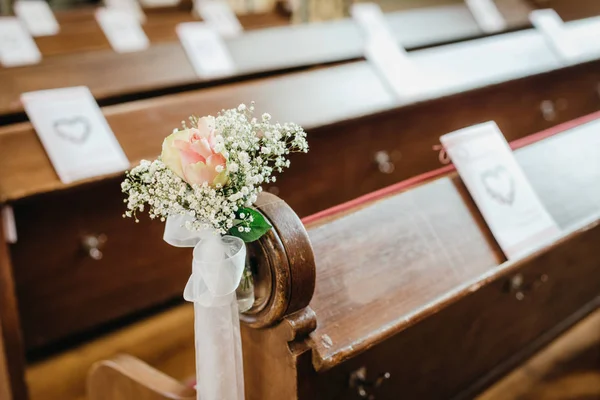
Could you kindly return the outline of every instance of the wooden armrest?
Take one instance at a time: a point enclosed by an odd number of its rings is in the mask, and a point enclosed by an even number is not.
[[[127,355],[119,355],[114,358],[96,363],[92,368],[88,376],[87,387],[88,400],[163,400],[167,399],[176,400],[192,400],[197,397],[194,389],[183,384],[155,369],[137,358]]]

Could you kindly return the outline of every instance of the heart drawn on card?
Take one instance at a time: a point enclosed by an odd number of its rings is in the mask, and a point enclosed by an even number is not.
[[[481,175],[482,182],[488,194],[496,201],[504,205],[512,205],[515,197],[515,183],[513,178],[509,172],[504,166],[499,165],[495,167],[484,171]]]
[[[90,135],[92,127],[89,121],[84,116],[77,116],[70,118],[63,118],[56,120],[53,124],[54,130],[58,136],[75,144],[81,145],[85,143]]]

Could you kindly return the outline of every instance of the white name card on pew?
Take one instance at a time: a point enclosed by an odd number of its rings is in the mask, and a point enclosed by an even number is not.
[[[560,235],[560,230],[539,199],[515,158],[507,142],[495,122],[488,122],[446,134],[439,139],[452,160],[457,170],[497,241],[508,259],[517,258],[527,254],[556,239]]]
[[[42,0],[19,0],[14,5],[14,11],[17,17],[22,20],[32,37],[56,35],[60,29],[59,25],[50,7],[46,1]]]
[[[237,36],[243,32],[243,28],[232,8],[226,1],[214,0],[195,0],[194,6],[199,16],[211,27],[224,37],[233,37]]]
[[[146,17],[139,3],[135,0],[104,0],[104,3],[107,8],[121,10],[132,14],[138,19],[140,23],[144,23],[146,21]]]
[[[136,16],[128,12],[119,9],[99,8],[95,14],[95,18],[102,29],[112,47],[116,52],[121,53],[140,51],[148,48],[150,43]]]
[[[359,3],[353,5],[351,9],[352,17],[362,29],[365,35],[365,57],[375,68],[381,76],[390,86],[399,98],[410,98],[423,92],[426,82],[402,46],[398,44],[388,27],[383,13],[378,5],[373,3]]]
[[[87,87],[73,87],[66,88],[23,93],[21,98],[24,108],[40,139],[59,177],[63,183],[70,183],[74,181],[123,171],[130,167],[130,164],[90,91]]]
[[[365,33],[366,37],[371,38],[392,38],[393,36],[390,31],[380,6],[374,3],[358,3],[351,6],[350,13],[353,19]],[[405,52],[404,49],[399,46],[399,52]]]
[[[220,34],[207,24],[200,22],[188,22],[177,25],[176,31],[189,59],[198,75],[204,78],[224,76],[232,74],[235,70],[235,66],[227,48]]]
[[[484,32],[489,33],[494,33],[507,29],[507,24],[506,22],[493,0],[465,0],[468,7],[477,23]]]
[[[5,67],[13,67],[32,64],[40,62],[42,57],[40,52],[35,42],[30,34],[18,18],[14,17],[0,17],[0,63]]]
[[[555,10],[549,9],[545,9],[543,10],[535,10],[530,13],[529,18],[532,24],[537,30],[541,32],[554,49],[559,56],[568,62],[580,55],[576,45],[571,39],[562,19]]]

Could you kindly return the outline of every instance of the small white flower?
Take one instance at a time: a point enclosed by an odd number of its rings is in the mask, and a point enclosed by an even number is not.
[[[245,217],[245,213],[240,213],[240,218],[244,219]]]
[[[244,227],[240,227],[242,226],[238,227],[238,231],[240,232],[244,232]]]
[[[228,170],[232,173],[237,173],[239,168],[238,164],[234,162],[229,162],[227,166]]]

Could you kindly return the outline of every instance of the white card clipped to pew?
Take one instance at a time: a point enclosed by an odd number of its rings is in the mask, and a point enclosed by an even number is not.
[[[506,22],[493,0],[465,0],[465,2],[477,23],[482,30],[487,33],[494,33],[502,31],[508,27]]]
[[[137,18],[140,23],[144,23],[146,21],[146,17],[139,3],[135,0],[104,0],[105,8],[113,9],[117,9],[133,14]]]
[[[552,47],[559,57],[568,62],[577,57],[578,53],[575,43],[571,41],[567,30],[565,29],[563,21],[556,11],[549,9],[545,9],[543,10],[535,10],[530,13],[529,18],[533,26],[542,33],[542,34]]]
[[[14,17],[0,17],[0,63],[5,67],[13,67],[25,65],[35,64],[40,62],[42,58],[41,54],[35,42],[30,34],[18,18]]]
[[[448,154],[495,238],[508,259],[519,258],[534,251],[558,238],[560,230],[553,219],[539,199],[513,154],[511,149],[495,122],[491,121],[446,134],[439,139]]]
[[[59,25],[50,7],[46,1],[42,0],[20,0],[14,3],[14,11],[17,17],[23,22],[33,37],[42,36],[47,36],[56,35],[60,29]]]
[[[227,48],[220,34],[207,24],[202,22],[186,22],[178,25],[176,31],[189,59],[193,66],[198,76],[202,78],[211,78],[225,76],[232,74],[235,70],[235,66]]]
[[[66,184],[79,180],[123,171],[130,167],[129,162],[89,89],[82,86],[23,93],[21,98],[24,108],[40,139],[61,181]]]
[[[243,32],[243,27],[228,2],[217,0],[194,0],[194,8],[200,17],[211,27],[224,37],[233,37],[237,36]]]
[[[425,81],[413,62],[409,58],[407,52],[397,42],[390,32],[380,7],[373,3],[361,3],[352,5],[351,12],[352,17],[364,32],[365,40],[365,57],[376,69],[381,76],[391,87],[399,98],[409,99],[423,93]]]
[[[99,8],[94,15],[96,19],[112,47],[118,53],[123,53],[140,51],[148,48],[150,43],[138,19],[132,14],[119,9]]]

